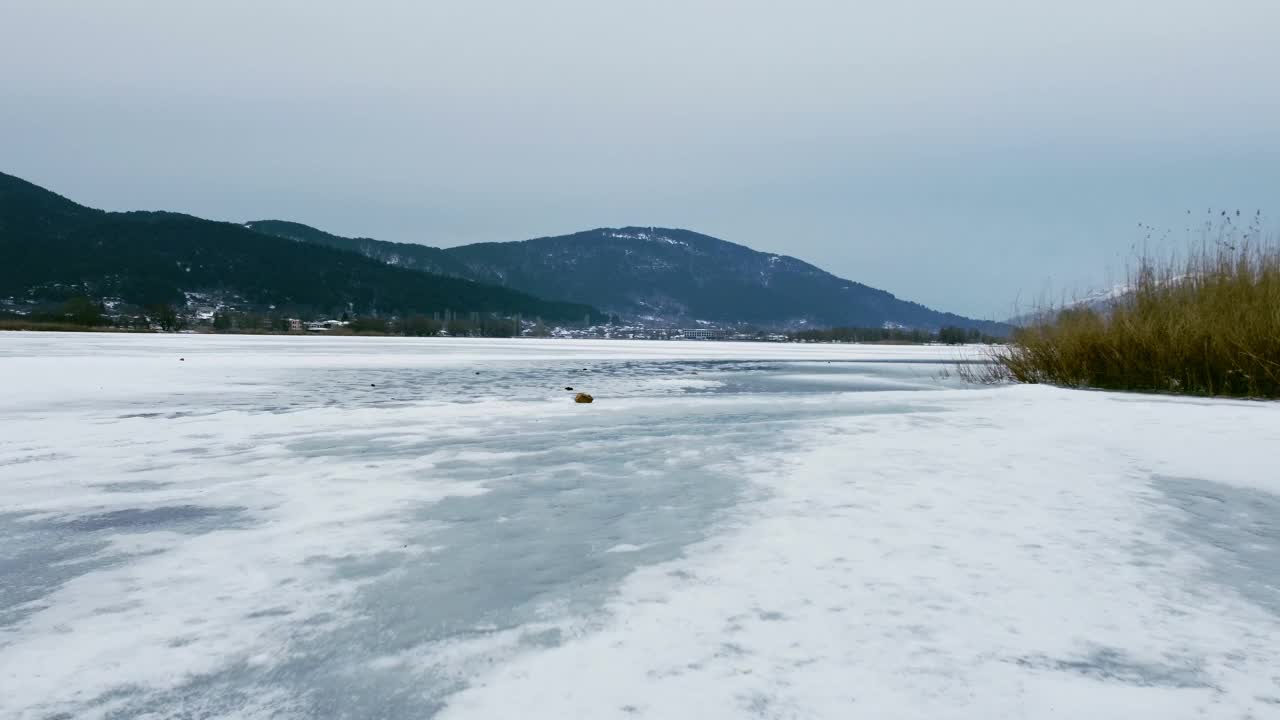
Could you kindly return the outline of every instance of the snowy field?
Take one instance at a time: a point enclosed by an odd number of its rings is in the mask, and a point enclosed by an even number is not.
[[[1021,387],[969,388],[954,377],[955,348],[758,344],[0,333],[0,718],[976,718],[1280,718],[1280,406]],[[574,405],[568,386],[597,396],[593,405]]]

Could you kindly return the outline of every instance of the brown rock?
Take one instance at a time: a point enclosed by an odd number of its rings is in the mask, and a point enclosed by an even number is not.
[[[576,395],[574,399],[576,403],[592,403],[594,399],[590,394],[580,392]]]

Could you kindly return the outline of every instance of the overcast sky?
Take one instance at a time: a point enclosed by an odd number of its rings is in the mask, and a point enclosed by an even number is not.
[[[1149,222],[1184,243],[1188,209],[1227,208],[1280,214],[1280,0],[990,0],[778,1],[440,0],[408,1],[0,0],[0,169],[105,209],[171,209],[228,221],[283,217],[341,234],[442,245],[518,239],[619,224],[685,227],[768,251],[795,255],[833,272],[942,309],[998,319],[1040,297],[1100,287],[1120,274]]]

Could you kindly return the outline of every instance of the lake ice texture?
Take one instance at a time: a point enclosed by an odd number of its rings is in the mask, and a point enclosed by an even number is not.
[[[975,349],[735,343],[0,333],[0,718],[1091,718],[1280,718],[1280,404],[961,384],[952,363]],[[576,390],[596,396],[591,406],[572,403]]]

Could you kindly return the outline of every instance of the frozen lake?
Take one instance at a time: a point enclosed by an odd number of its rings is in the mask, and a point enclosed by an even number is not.
[[[1040,387],[967,388],[955,378],[956,348],[644,342],[0,333],[0,718],[1132,718],[1280,718],[1280,405],[1065,391]],[[573,404],[574,391],[593,393],[594,405]]]

